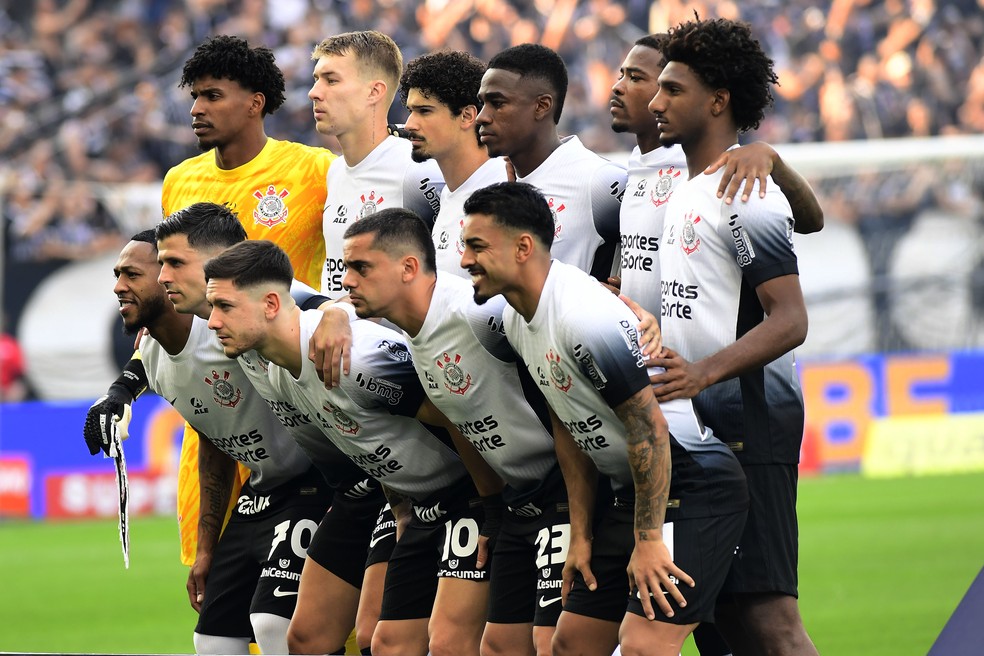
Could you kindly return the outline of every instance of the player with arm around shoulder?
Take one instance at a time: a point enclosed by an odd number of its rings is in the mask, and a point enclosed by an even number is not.
[[[631,312],[583,272],[550,258],[552,216],[545,200],[532,186],[506,182],[476,192],[466,204],[465,253],[461,262],[471,273],[477,301],[502,293],[511,307],[503,313],[506,333],[556,413],[600,471],[611,479],[616,501],[596,523],[590,563],[597,587],[591,590],[576,576],[554,638],[554,653],[608,653],[619,643],[623,654],[674,654],[699,621],[712,621],[715,599],[728,569],[747,509],[744,479],[735,457],[703,427],[688,403],[660,407],[651,391]]]

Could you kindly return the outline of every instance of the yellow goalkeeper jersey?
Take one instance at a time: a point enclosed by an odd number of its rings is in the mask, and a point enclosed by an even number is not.
[[[186,160],[169,170],[163,182],[162,209],[165,217],[196,202],[212,202],[227,206],[237,215],[245,229],[249,239],[267,239],[279,245],[288,255],[295,270],[295,278],[319,290],[325,256],[322,217],[326,196],[326,179],[328,168],[336,156],[326,149],[268,138],[265,146],[253,160],[235,169],[223,170],[216,165],[214,152],[210,151]]]
[[[319,290],[325,259],[322,215],[326,197],[326,179],[328,168],[336,156],[326,149],[268,138],[265,146],[253,160],[235,169],[223,170],[216,165],[214,152],[210,151],[184,161],[169,170],[163,182],[162,209],[164,217],[197,202],[212,202],[227,206],[237,215],[250,239],[267,239],[279,245],[288,255],[295,270],[295,278]],[[199,513],[198,436],[187,423],[182,443],[178,475],[177,510],[181,545],[181,562],[190,566],[195,559]],[[234,489],[226,517],[230,515],[241,485],[249,477],[249,470],[239,465],[240,479]]]

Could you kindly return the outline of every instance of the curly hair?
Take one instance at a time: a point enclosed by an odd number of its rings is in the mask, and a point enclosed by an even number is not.
[[[482,61],[468,53],[457,51],[443,51],[423,55],[409,62],[400,80],[400,92],[402,103],[406,105],[410,89],[417,89],[427,97],[432,98],[447,106],[453,115],[457,116],[469,105],[481,108],[482,104],[477,97],[486,66]]]
[[[541,45],[527,43],[508,48],[493,57],[488,64],[488,69],[500,69],[517,73],[523,78],[531,78],[543,80],[551,87],[554,103],[554,124],[559,123],[568,87],[568,72],[562,58],[551,49]]]
[[[282,72],[276,64],[273,52],[265,47],[250,48],[245,40],[235,36],[220,35],[209,38],[199,46],[183,68],[180,87],[193,86],[196,80],[206,77],[233,80],[250,91],[262,93],[266,99],[263,110],[264,116],[275,112],[285,101],[285,80]]]
[[[773,69],[773,60],[766,55],[757,39],[753,37],[747,23],[723,19],[690,21],[672,28],[662,50],[667,62],[675,61],[687,65],[702,82],[712,89],[728,89],[731,98],[730,106],[733,119],[741,132],[758,128],[766,110],[774,101],[771,85],[778,84],[778,78]]]

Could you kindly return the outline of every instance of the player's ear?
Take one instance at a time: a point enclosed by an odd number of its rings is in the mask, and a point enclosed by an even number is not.
[[[279,293],[271,290],[265,293],[263,298],[264,306],[264,315],[268,320],[274,318],[279,313],[282,304],[282,300]]]
[[[408,255],[403,258],[401,276],[403,282],[409,282],[420,272],[420,262],[418,258],[413,255]]]
[[[521,263],[526,261],[533,255],[535,248],[535,244],[533,236],[529,233],[524,232],[519,234],[515,242],[515,253],[516,261]]]
[[[250,116],[254,116],[257,115],[262,116],[265,105],[265,95],[260,92],[254,92],[251,97],[251,101],[249,111]]]
[[[554,107],[553,109],[554,100],[551,94],[539,94],[535,102],[534,113],[536,120],[541,120],[548,119],[552,120]]]
[[[475,121],[480,109],[473,105],[467,105],[462,110],[458,118],[462,129],[470,129],[474,127]]]
[[[713,90],[711,102],[711,112],[713,116],[718,116],[724,112],[728,107],[730,103],[730,91],[725,88]]]
[[[380,102],[385,102],[387,97],[388,87],[384,80],[376,79],[371,82],[369,89],[369,94],[367,99],[370,104],[374,104]]]

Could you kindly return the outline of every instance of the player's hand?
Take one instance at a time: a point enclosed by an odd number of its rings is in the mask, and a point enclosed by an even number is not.
[[[708,175],[725,168],[717,192],[717,198],[724,198],[725,204],[730,205],[735,197],[744,182],[741,200],[746,203],[751,195],[755,182],[759,182],[759,196],[764,199],[766,192],[767,178],[772,172],[777,154],[773,148],[764,142],[758,142],[738,148],[726,151],[720,155],[718,159],[705,169],[704,174]]]
[[[610,276],[607,281],[604,285],[617,295],[619,295],[622,281],[620,276]]]
[[[507,182],[515,182],[517,177],[515,167],[508,156],[504,156],[503,159],[505,164],[507,177]]]
[[[674,613],[666,595],[671,595],[680,607],[684,607],[687,603],[677,584],[684,583],[690,587],[694,587],[695,583],[689,575],[674,564],[667,548],[660,538],[656,540],[637,540],[631,556],[627,571],[630,592],[637,594],[647,618],[651,620],[655,619],[653,600],[666,617],[672,617]]]
[[[643,308],[633,300],[625,295],[619,294],[619,299],[630,308],[640,321],[637,327],[639,342],[644,357],[649,358],[659,353],[662,349],[662,338],[659,323],[655,316]]]
[[[143,337],[149,334],[149,330],[145,327],[138,329],[136,334],[133,349],[138,350],[141,341]]]
[[[684,398],[693,398],[710,384],[699,363],[691,363],[671,349],[665,348],[658,356],[651,359],[652,366],[665,368],[665,373],[650,375],[650,381],[653,387],[657,401],[661,402]]]
[[[575,579],[575,574],[579,572],[588,588],[592,592],[597,589],[597,581],[590,567],[592,548],[591,541],[587,539],[572,539],[569,546],[567,558],[562,573],[562,586],[561,591],[562,605],[566,605],[568,597]]]
[[[211,555],[198,555],[190,570],[186,586],[192,608],[200,614],[204,599],[205,591],[205,584],[211,565]]]
[[[348,375],[350,370],[352,337],[350,318],[346,312],[338,308],[328,308],[323,312],[323,316],[310,340],[308,357],[315,365],[327,389],[340,385],[341,374]]]
[[[113,434],[118,432],[121,440],[125,440],[128,436],[127,428],[130,416],[130,405],[131,401],[117,394],[108,394],[99,398],[88,410],[83,429],[84,438],[91,456],[101,451],[107,455],[112,455],[110,449],[113,444]]]

